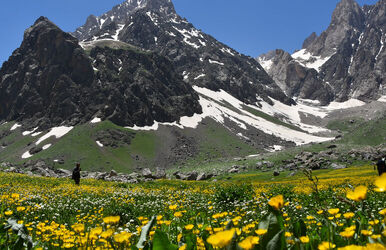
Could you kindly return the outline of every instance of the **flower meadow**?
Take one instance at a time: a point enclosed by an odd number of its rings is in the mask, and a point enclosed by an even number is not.
[[[386,249],[386,174],[380,177],[370,176],[341,177],[333,174],[327,179],[316,178],[311,171],[305,171],[306,178],[283,182],[238,182],[234,181],[202,182],[189,182],[165,180],[133,185],[92,180],[82,180],[78,187],[68,179],[43,178],[16,174],[0,173],[0,249],[177,249],[366,249]]]

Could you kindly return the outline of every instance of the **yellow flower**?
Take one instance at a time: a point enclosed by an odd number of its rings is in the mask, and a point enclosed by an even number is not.
[[[366,247],[354,245],[348,245],[348,246],[337,248],[340,250],[363,250],[367,249]]]
[[[239,243],[239,246],[243,249],[248,250],[253,248],[253,246],[259,244],[259,237],[253,236],[248,236],[248,237],[244,239],[244,240]]]
[[[109,238],[113,235],[114,231],[111,229],[109,229],[101,233],[101,238],[105,239]]]
[[[120,220],[120,216],[111,216],[103,218],[103,222],[107,224],[117,224]]]
[[[379,212],[380,215],[386,216],[386,208],[380,211]]]
[[[210,244],[214,247],[219,247],[221,248],[227,246],[231,241],[235,233],[235,229],[231,229],[231,230],[222,231],[212,235],[208,237],[207,242]]]
[[[328,242],[322,242],[322,243],[318,245],[318,250],[329,250],[335,248],[336,245],[332,243]]]
[[[259,229],[254,231],[256,232],[255,233],[260,236],[266,234],[267,233],[267,229]]]
[[[177,209],[177,205],[170,205],[169,208],[171,210],[176,210]]]
[[[357,227],[353,226],[350,226],[352,227],[345,228],[345,230],[339,234],[343,237],[348,238],[354,237],[353,236],[355,233],[355,228]]]
[[[291,237],[292,235],[292,233],[290,232],[285,232],[285,237]]]
[[[308,220],[313,220],[314,218],[314,217],[309,215],[305,218]]]
[[[354,191],[351,190],[347,192],[346,197],[349,199],[356,201],[361,201],[365,199],[366,199],[367,193],[367,187],[362,185],[355,188]]]
[[[376,235],[371,235],[372,240],[373,239],[376,239],[381,238],[381,235],[379,234],[374,234]]]
[[[179,250],[186,250],[187,248],[187,244],[182,245],[180,248],[179,246]]]
[[[342,215],[345,217],[343,218],[350,219],[353,217],[354,217],[355,214],[352,212],[348,212]]]
[[[368,230],[361,230],[361,234],[365,236],[369,236],[372,235],[372,232]]]
[[[114,241],[118,243],[121,243],[128,242],[130,238],[132,235],[131,233],[127,232],[123,231],[125,232],[122,232],[118,234],[114,235]]]
[[[377,177],[374,183],[374,185],[377,187],[374,190],[377,192],[385,192],[386,190],[386,173],[383,173],[381,176]]]
[[[12,193],[11,196],[12,199],[19,199],[20,195],[16,193]]]
[[[318,212],[317,210],[317,214],[319,214],[319,215],[323,213],[324,211],[323,210],[319,210]]]
[[[174,216],[178,218],[182,217],[182,212],[178,211],[179,212],[175,212],[174,215]]]
[[[385,250],[386,248],[385,246],[379,243],[375,243],[371,244],[367,244],[366,246],[366,250]]]
[[[335,208],[333,209],[329,209],[328,212],[329,213],[332,215],[337,215],[335,214],[339,213],[339,208]]]
[[[189,224],[185,226],[185,229],[187,230],[191,230],[195,227],[194,226],[193,224]]]
[[[277,210],[280,210],[284,205],[284,200],[283,195],[280,195],[273,197],[269,200],[268,204],[272,207]]]
[[[5,211],[4,214],[7,216],[11,216],[13,213],[13,211],[7,210],[9,211]]]
[[[21,212],[25,210],[26,208],[22,206],[16,208],[18,212]]]
[[[90,235],[100,235],[102,232],[102,227],[97,227],[92,229],[91,228]]]
[[[307,236],[302,236],[299,238],[302,243],[308,243],[309,241],[309,237]]]
[[[84,224],[74,224],[72,227],[75,232],[78,233],[84,232],[85,227]]]

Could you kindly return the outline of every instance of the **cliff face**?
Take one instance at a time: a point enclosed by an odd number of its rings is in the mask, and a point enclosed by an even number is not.
[[[303,48],[291,55],[287,53],[283,59],[283,53],[278,52],[273,56],[262,55],[257,59],[262,65],[266,65],[265,69],[290,96],[318,100],[323,104],[334,100],[343,101],[352,98],[357,98],[365,101],[374,100],[386,94],[385,82],[386,60],[386,50],[384,44],[386,40],[386,19],[385,15],[386,1],[382,0],[372,6],[360,7],[354,0],[342,0],[337,6],[333,13],[331,22],[328,28],[319,37],[314,33],[304,41]],[[298,75],[300,71],[308,73]],[[315,91],[306,91],[313,88]]]
[[[163,56],[150,52],[146,53],[132,46],[123,43],[97,44],[89,45],[86,50],[79,45],[78,40],[69,34],[64,32],[46,18],[42,17],[37,20],[33,26],[26,30],[22,44],[13,54],[0,70],[0,119],[11,120],[29,120],[32,126],[39,126],[43,128],[61,124],[75,124],[88,121],[95,116],[105,119],[109,119],[120,125],[151,125],[154,120],[163,121],[174,121],[183,116],[201,112],[201,108],[198,102],[198,96],[189,84],[185,83],[177,73],[169,60]]]

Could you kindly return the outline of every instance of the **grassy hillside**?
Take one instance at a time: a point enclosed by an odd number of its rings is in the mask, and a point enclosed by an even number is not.
[[[20,128],[10,132],[10,134],[0,139],[0,144],[8,145],[0,151],[0,157],[2,162],[7,161],[13,163],[22,164],[28,161],[41,159],[60,168],[71,169],[75,162],[80,162],[83,170],[102,171],[108,171],[113,169],[117,171],[126,173],[134,171],[138,167],[145,167],[154,168],[160,165],[160,156],[166,152],[165,147],[171,147],[157,131],[135,131],[118,126],[108,121],[95,124],[85,124],[77,126],[64,136],[58,139],[51,137],[39,144],[39,146],[53,144],[49,148],[38,153],[27,159],[22,159],[21,156],[30,149],[34,144],[44,133],[33,138],[31,135],[23,136]],[[182,165],[197,166],[218,158],[224,158],[240,156],[244,156],[255,152],[253,148],[234,135],[228,130],[217,124],[213,121],[209,121],[205,126],[200,127],[199,131],[191,131],[180,130],[179,132],[188,137],[196,136],[198,152],[193,156],[188,158],[187,162],[178,162],[178,165]],[[120,144],[116,147],[107,146],[101,147],[96,143],[98,132],[107,130],[116,130],[129,135],[134,135],[129,144]],[[0,126],[0,132],[5,131],[9,131],[14,123],[8,123]],[[63,160],[65,164],[59,164],[54,160]]]
[[[368,145],[373,146],[381,144],[386,142],[386,117],[384,116],[377,119],[366,121],[361,118],[355,118],[343,120],[338,120],[332,121],[328,124],[328,128],[342,131],[344,135],[342,139],[339,143],[341,144],[358,145]]]

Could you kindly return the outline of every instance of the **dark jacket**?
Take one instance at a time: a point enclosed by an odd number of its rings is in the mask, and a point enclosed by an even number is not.
[[[72,175],[72,179],[77,180],[81,179],[80,178],[80,170],[82,170],[78,167],[75,167],[73,170]]]
[[[376,166],[377,164],[377,168],[379,175],[383,175],[381,174],[386,172],[386,166],[385,159],[381,159],[377,162]]]

